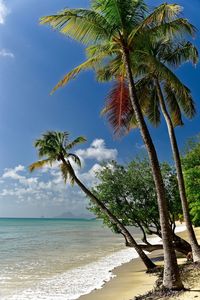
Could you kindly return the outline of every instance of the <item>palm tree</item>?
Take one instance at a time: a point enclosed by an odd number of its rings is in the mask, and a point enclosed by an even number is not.
[[[181,163],[179,150],[174,129],[174,126],[183,125],[181,113],[182,110],[187,117],[192,118],[195,113],[195,108],[190,91],[176,76],[166,65],[177,67],[182,63],[189,61],[196,64],[198,60],[198,51],[189,41],[172,41],[164,39],[159,40],[153,43],[149,40],[146,47],[140,48],[134,57],[134,52],[131,58],[132,66],[135,75],[143,76],[136,84],[137,93],[143,112],[153,124],[157,126],[160,122],[160,109],[161,109],[167,125],[171,146],[176,167],[179,190],[182,207],[193,255],[194,261],[200,261],[200,250],[192,225],[190,218]],[[121,78],[123,81],[118,80],[116,85],[112,89],[108,96],[107,103],[102,113],[106,114],[116,133],[124,132],[128,126],[138,127],[130,103],[129,95],[126,84],[122,75],[123,71],[123,66],[121,61],[115,59],[98,71],[98,78],[101,80],[113,79],[113,77]],[[138,53],[142,53],[143,60],[138,60]],[[121,85],[123,85],[123,91],[121,99],[120,98]],[[169,111],[166,106],[167,103]]]
[[[192,250],[193,258],[194,261],[200,261],[200,248],[198,244],[198,242],[196,238],[190,217],[189,211],[189,207],[187,199],[185,186],[180,156],[178,145],[176,138],[174,127],[173,123],[170,117],[170,115],[166,107],[162,89],[160,85],[159,79],[155,79],[156,89],[161,109],[167,125],[170,141],[174,159],[177,175],[179,191],[181,200],[183,213],[186,224],[187,229]]]
[[[147,36],[151,35],[153,38],[165,34],[165,36],[188,32],[190,35],[194,30],[193,26],[185,19],[177,17],[181,10],[180,6],[176,5],[163,4],[146,17],[147,8],[142,0],[93,0],[91,9],[66,9],[57,14],[41,18],[41,24],[50,24],[53,28],[70,37],[87,45],[100,44],[99,50],[90,58],[70,72],[57,84],[53,91],[65,84],[83,70],[94,67],[106,60],[121,53],[125,68],[125,73],[128,84],[131,104],[139,128],[148,153],[157,193],[164,252],[165,264],[164,269],[163,284],[166,288],[173,289],[182,289],[183,285],[181,281],[178,269],[176,257],[172,241],[172,234],[169,222],[169,216],[168,212],[164,186],[156,151],[143,116],[137,95],[133,74],[131,67],[131,54],[138,43],[144,43]]]
[[[61,164],[59,165],[64,181],[66,182],[69,180],[72,184],[76,183],[86,195],[90,198],[91,202],[98,206],[102,211],[102,212],[106,214],[110,220],[120,231],[126,238],[126,239],[130,244],[130,246],[134,247],[140,257],[148,270],[156,267],[155,265],[147,256],[136,242],[130,233],[126,228],[110,211],[77,177],[71,163],[71,160],[79,166],[81,166],[81,162],[79,157],[75,154],[70,152],[73,147],[81,143],[86,141],[86,139],[80,136],[71,142],[68,141],[69,133],[65,132],[47,131],[40,139],[35,140],[35,146],[38,150],[39,157],[43,159],[31,164],[29,168],[31,172],[46,165],[51,165],[55,162],[59,162]]]

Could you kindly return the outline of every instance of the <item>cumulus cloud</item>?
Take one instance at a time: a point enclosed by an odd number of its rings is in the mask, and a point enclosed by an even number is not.
[[[3,57],[14,58],[14,54],[10,51],[5,49],[0,49],[0,57]]]
[[[23,171],[24,171],[25,167],[21,165],[16,166],[15,168],[11,169],[5,169],[4,174],[3,172],[2,178],[11,178],[16,180],[20,180],[20,179],[24,177],[20,175],[19,176],[18,172]]]
[[[139,149],[146,149],[146,146],[143,144],[136,143],[136,148]]]
[[[118,153],[116,149],[107,149],[105,145],[105,141],[102,139],[95,139],[91,144],[89,148],[85,149],[80,149],[76,151],[76,154],[84,159],[94,159],[98,161],[98,162],[106,160],[109,160],[116,159]]]
[[[6,5],[4,0],[0,0],[0,24],[4,24],[6,16],[8,15],[9,11]]]
[[[94,186],[97,182],[96,173],[102,169],[102,166],[97,163],[95,164],[86,172],[85,172],[78,174],[80,178],[86,185],[90,187]]]
[[[11,179],[18,181],[22,184],[28,186],[35,184],[38,182],[38,178],[37,177],[29,178],[24,175],[19,174],[18,172],[20,172],[25,171],[25,167],[21,165],[19,165],[12,169],[5,169],[5,170],[1,178],[4,179],[8,178]]]

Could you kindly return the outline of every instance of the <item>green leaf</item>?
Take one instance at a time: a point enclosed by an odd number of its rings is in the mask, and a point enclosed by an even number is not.
[[[85,44],[90,44],[91,42],[100,40],[107,37],[110,33],[110,27],[105,18],[100,14],[92,10],[82,9],[66,9],[55,15],[45,16],[40,19],[40,24],[49,24],[52,28],[57,30],[61,32],[61,33],[70,37]]]
[[[77,145],[81,144],[87,141],[85,137],[81,136],[80,136],[74,140],[66,145],[65,148],[65,150],[70,150]]]
[[[79,157],[75,154],[71,153],[70,152],[67,156],[67,157],[72,159],[80,168],[81,166],[81,161]]]
[[[51,92],[52,95],[58,88],[62,87],[67,84],[70,80],[75,79],[75,78],[80,72],[85,70],[94,68],[95,65],[101,61],[104,57],[98,56],[96,57],[94,57],[87,60],[83,63],[78,66],[65,75],[62,80],[60,80],[56,86],[55,86]]]
[[[34,163],[29,166],[30,173],[31,172],[32,172],[36,170],[37,169],[43,168],[44,166],[49,165],[51,166],[52,165],[52,161],[49,159],[44,159],[46,160],[41,160]]]

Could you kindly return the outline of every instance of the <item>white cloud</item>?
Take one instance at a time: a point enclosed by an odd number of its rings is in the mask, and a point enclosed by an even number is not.
[[[86,172],[78,174],[78,176],[81,180],[83,182],[90,188],[96,184],[98,180],[96,177],[96,172],[100,171],[102,168],[102,166],[96,163],[97,164],[95,164]]]
[[[84,150],[82,149],[76,151],[76,154],[84,159],[94,159],[98,161],[109,160],[116,159],[118,153],[116,149],[107,149],[105,145],[105,141],[102,139],[95,139],[90,146],[90,147]]]
[[[10,51],[5,49],[0,49],[0,57],[3,57],[14,58],[14,54]]]
[[[18,165],[18,166],[14,168],[15,172],[18,172],[26,170],[25,169],[25,167],[21,165]]]
[[[4,24],[6,16],[8,15],[9,11],[6,5],[5,6],[5,2],[4,0],[0,0],[0,24]]]
[[[10,178],[15,180],[19,180],[23,178],[23,176],[19,175],[17,172],[23,171],[25,169],[24,166],[20,165],[17,166],[13,169],[5,169],[5,171],[2,176],[2,178]]]
[[[136,148],[139,149],[146,149],[146,146],[143,144],[136,143]]]
[[[30,178],[26,178],[28,177],[18,174],[18,172],[20,172],[25,171],[25,167],[21,165],[19,165],[12,169],[6,169],[1,178],[4,179],[8,178],[19,181],[22,184],[26,186],[28,186],[36,184],[38,182],[38,178],[36,177]]]

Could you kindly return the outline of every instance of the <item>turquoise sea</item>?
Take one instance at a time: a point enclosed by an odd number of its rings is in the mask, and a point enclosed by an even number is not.
[[[81,295],[88,293],[94,289],[100,287],[113,276],[111,270],[115,267],[129,261],[137,256],[133,249],[124,247],[124,242],[121,236],[114,234],[108,229],[102,226],[102,222],[98,220],[36,219],[0,219],[0,300],[26,300],[30,299],[49,300],[69,300],[76,299]],[[139,234],[136,230],[134,236],[139,239]]]

